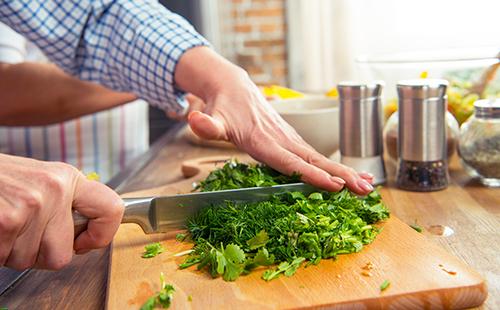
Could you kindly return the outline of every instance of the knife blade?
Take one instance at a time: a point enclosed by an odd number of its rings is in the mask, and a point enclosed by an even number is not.
[[[279,185],[268,187],[258,187],[208,192],[199,192],[166,196],[139,198],[127,198],[123,199],[125,207],[124,215],[122,219],[121,223],[134,223],[139,225],[146,234],[166,232],[177,230],[185,228],[186,220],[204,208],[213,205],[220,204],[226,201],[231,201],[237,203],[249,203],[263,201],[267,199],[273,194],[296,191],[302,192],[306,195],[318,190],[310,185],[302,183],[294,183],[292,184]],[[86,229],[88,219],[74,210],[73,216],[75,231],[75,236]]]

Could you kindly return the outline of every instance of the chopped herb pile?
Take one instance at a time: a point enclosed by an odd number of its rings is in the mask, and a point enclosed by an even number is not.
[[[167,284],[165,281],[163,272],[160,275],[161,285],[161,290],[151,297],[141,306],[140,310],[152,310],[159,307],[162,308],[169,308],[171,304],[173,297],[173,293],[175,292],[175,288],[171,284]]]
[[[165,250],[163,246],[158,242],[154,243],[152,243],[145,246],[144,248],[145,250],[143,254],[142,253],[142,258],[151,258],[156,256],[164,252]]]
[[[389,212],[381,200],[379,193],[375,191],[364,197],[358,197],[346,190],[336,193],[316,192],[307,197],[299,192],[284,193],[271,196],[267,201],[255,203],[237,204],[228,201],[220,205],[205,208],[188,221],[188,229],[191,239],[195,242],[194,250],[180,267],[185,268],[194,265],[199,269],[207,269],[213,277],[222,276],[224,280],[231,281],[259,266],[270,268],[263,273],[262,278],[268,281],[276,278],[283,274],[288,277],[293,275],[304,261],[308,264],[317,264],[321,259],[334,258],[338,255],[361,251],[364,245],[371,243],[380,230],[374,224],[389,217]],[[227,167],[223,176],[232,175]],[[221,181],[216,188],[224,187],[225,181]],[[210,182],[201,184],[216,184],[215,179]],[[239,178],[244,179],[243,173]],[[269,266],[277,264],[274,268]]]
[[[384,291],[385,290],[390,286],[390,282],[389,280],[385,280],[380,286],[380,291]]]
[[[300,182],[300,174],[294,174],[291,176],[286,176],[278,172],[267,166],[260,164],[254,165],[250,165],[233,161],[229,161],[221,168],[212,171],[206,179],[195,188],[201,191],[213,191],[233,189],[253,187],[261,187]]]

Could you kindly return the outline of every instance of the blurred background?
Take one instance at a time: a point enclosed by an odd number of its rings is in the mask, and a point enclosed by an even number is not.
[[[462,89],[477,80],[488,66],[499,61],[495,58],[500,49],[500,1],[484,0],[467,1],[439,0],[400,1],[396,0],[265,0],[184,0],[168,1],[162,0],[163,5],[189,19],[199,31],[212,42],[213,47],[224,56],[247,70],[254,81],[261,86],[277,85],[291,88],[307,94],[325,94],[341,80],[384,80],[386,84],[386,98],[389,105],[395,97],[395,82],[400,79],[424,77],[445,78],[455,81],[457,100],[462,105]],[[157,136],[153,131],[156,125],[165,127],[165,121],[155,121],[156,116],[163,118],[162,112],[151,112],[152,140]],[[271,89],[268,94],[285,97],[294,95],[279,90]],[[492,83],[488,93],[499,94],[500,88]],[[466,99],[471,110],[474,96]],[[392,106],[387,113],[396,109]]]

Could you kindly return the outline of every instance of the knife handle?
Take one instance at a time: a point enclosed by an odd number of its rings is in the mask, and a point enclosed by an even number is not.
[[[120,223],[133,223],[138,224],[142,228],[145,233],[149,234],[154,232],[154,228],[150,219],[150,213],[151,203],[154,197],[149,197],[147,198],[124,198],[123,200],[125,209],[123,217]],[[74,232],[75,238],[81,233],[86,230],[88,223],[88,218],[74,210],[72,213],[74,224]]]

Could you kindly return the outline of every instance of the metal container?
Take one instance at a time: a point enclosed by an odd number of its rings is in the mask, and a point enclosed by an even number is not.
[[[374,184],[379,184],[385,182],[386,178],[385,168],[383,158],[383,145],[382,130],[383,126],[382,115],[382,105],[381,96],[383,85],[381,82],[364,83],[354,82],[342,82],[337,86],[340,102],[340,147],[341,163],[349,166],[360,172],[368,172],[374,175]]]
[[[433,79],[419,79],[413,80],[400,81],[397,85],[399,101],[399,112],[398,145],[399,161],[397,177],[398,186],[403,189],[419,191],[430,191],[446,188],[448,184],[446,137],[446,124],[445,115],[447,103],[446,91],[448,84],[447,80]]]
[[[448,83],[446,80],[432,79],[419,79],[399,82],[397,86],[399,101],[399,155],[403,160],[420,161],[430,161],[446,159],[446,142],[445,123],[446,101],[446,91]]]

